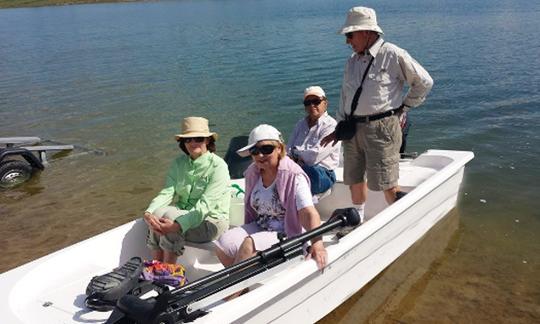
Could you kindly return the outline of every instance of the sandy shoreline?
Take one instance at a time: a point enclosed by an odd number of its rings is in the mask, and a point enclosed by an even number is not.
[[[41,7],[48,6],[78,5],[81,4],[107,3],[126,2],[132,2],[149,1],[147,0],[65,0],[67,1],[61,0],[0,0],[0,9],[15,8]]]

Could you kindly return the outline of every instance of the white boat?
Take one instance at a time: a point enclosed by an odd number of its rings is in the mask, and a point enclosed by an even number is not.
[[[310,323],[319,320],[354,294],[394,261],[441,219],[456,205],[466,163],[474,157],[473,153],[464,151],[430,150],[416,158],[400,162],[400,187],[409,194],[392,205],[387,206],[382,193],[369,192],[366,210],[368,221],[338,240],[334,231],[325,234],[324,239],[330,261],[322,274],[313,261],[304,261],[301,256],[295,257],[253,277],[190,304],[188,310],[205,310],[206,314],[195,319],[195,323],[210,323],[251,322],[256,323],[277,322]],[[87,309],[84,304],[86,287],[93,276],[104,274],[123,263],[133,256],[149,257],[144,241],[147,226],[140,220],[136,220],[11,270],[0,275],[0,323],[105,323],[112,312],[98,312]],[[186,266],[188,278],[191,282],[222,269],[210,244],[189,244],[179,262]],[[330,195],[322,199],[316,207],[325,221],[335,209],[351,206],[349,190],[341,181],[341,170],[337,171],[338,180]],[[236,224],[242,213],[241,201],[236,197],[230,207]],[[249,292],[227,302],[222,298],[245,287],[250,287]],[[243,180],[236,180],[237,184],[243,186]]]

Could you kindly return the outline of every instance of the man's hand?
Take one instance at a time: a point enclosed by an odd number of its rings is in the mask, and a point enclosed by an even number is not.
[[[322,146],[325,147],[331,142],[332,142],[332,146],[334,146],[336,145],[338,141],[336,137],[335,131],[331,133],[323,138],[320,143],[321,143]]]
[[[289,156],[290,158],[299,165],[302,166],[304,165],[304,161],[302,159],[299,155],[298,153],[298,149],[296,147],[292,147]]]

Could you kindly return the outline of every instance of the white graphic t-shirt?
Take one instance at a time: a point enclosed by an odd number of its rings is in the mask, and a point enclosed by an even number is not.
[[[265,188],[260,177],[251,194],[251,205],[258,215],[257,222],[258,225],[265,230],[269,231],[284,232],[284,223],[285,209],[280,202],[276,187],[274,182],[269,186]],[[296,176],[296,188],[295,192],[296,196],[296,206],[297,210],[310,206],[313,206],[313,202],[310,189],[306,180],[303,176]]]

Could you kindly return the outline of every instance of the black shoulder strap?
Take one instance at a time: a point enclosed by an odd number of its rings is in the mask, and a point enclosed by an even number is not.
[[[365,70],[359,87],[356,91],[351,104],[351,109],[349,117],[352,117],[354,112],[356,109],[358,102],[360,96],[362,91],[364,81],[373,62],[375,57],[372,57],[369,62],[368,65]],[[380,47],[381,49],[384,44],[384,40]]]

